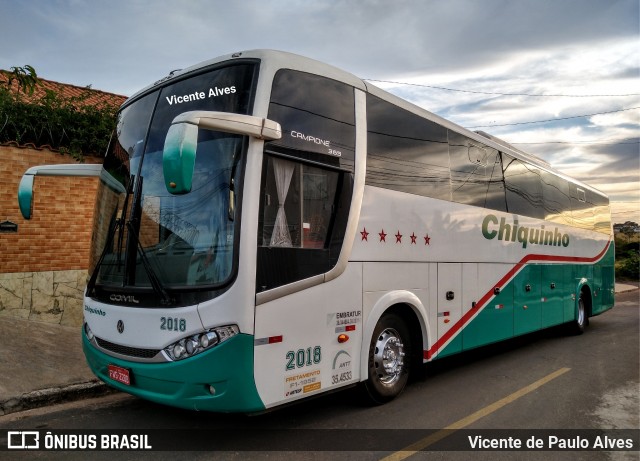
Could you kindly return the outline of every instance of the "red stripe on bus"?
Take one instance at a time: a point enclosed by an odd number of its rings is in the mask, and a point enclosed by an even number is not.
[[[585,257],[571,257],[547,255],[541,255],[531,254],[526,256],[502,277],[494,287],[490,290],[466,313],[439,339],[438,339],[430,349],[423,354],[427,360],[431,359],[439,349],[461,330],[466,323],[484,308],[487,302],[494,297],[494,288],[501,288],[520,271],[523,269],[526,264],[532,261],[574,262],[575,263],[592,263],[598,261],[604,256],[611,244],[611,240],[609,240],[606,246],[599,254],[594,257],[589,258]]]

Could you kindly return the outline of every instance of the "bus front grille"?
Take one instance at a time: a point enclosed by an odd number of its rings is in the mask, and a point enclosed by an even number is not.
[[[118,354],[132,357],[149,359],[155,357],[161,350],[155,349],[151,349],[137,348],[126,346],[120,345],[103,339],[96,336],[95,338],[97,343],[100,347],[104,349]]]

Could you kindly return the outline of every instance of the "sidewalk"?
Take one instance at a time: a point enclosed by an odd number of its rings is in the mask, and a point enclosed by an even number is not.
[[[81,343],[81,328],[74,328],[3,317],[0,321],[0,416],[29,409],[77,399],[105,394],[113,390],[94,377],[85,361]],[[616,293],[637,290],[638,286],[627,284],[616,284]]]
[[[54,324],[41,323],[16,318],[2,317],[0,321],[0,416],[7,414],[88,396],[99,395],[111,391],[108,387],[96,379],[88,367],[82,351],[80,327],[67,327]]]

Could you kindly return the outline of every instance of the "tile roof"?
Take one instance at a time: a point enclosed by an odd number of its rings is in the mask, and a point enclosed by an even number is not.
[[[47,91],[52,91],[66,99],[77,98],[77,103],[81,106],[109,106],[117,108],[128,98],[125,96],[85,87],[62,83],[45,79],[38,77],[38,82],[35,87],[32,95],[21,93],[22,97],[25,102],[35,104],[45,96]],[[47,144],[43,145],[36,145],[30,142],[23,143],[19,143],[15,141],[1,142],[1,146],[11,146],[25,149],[40,150],[49,150],[55,152],[59,152],[59,150]],[[0,69],[0,86],[5,86],[8,79],[8,71]],[[18,92],[18,84],[15,80],[11,86],[11,91]]]
[[[88,87],[82,87],[74,85],[52,81],[38,77],[38,82],[32,95],[23,94],[26,101],[32,102],[36,102],[45,96],[47,89],[67,98],[79,98],[88,94],[89,95],[80,102],[84,105],[100,105],[105,104],[118,107],[128,98],[125,96],[93,89]],[[8,79],[7,75],[8,71],[0,70],[0,84],[4,85]],[[18,92],[18,84],[14,81],[10,90]]]

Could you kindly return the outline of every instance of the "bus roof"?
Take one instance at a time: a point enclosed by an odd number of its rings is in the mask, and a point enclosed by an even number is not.
[[[518,149],[506,141],[482,131],[473,132],[457,124],[365,81],[350,73],[334,66],[303,56],[283,51],[263,49],[253,49],[224,55],[204,61],[184,69],[173,70],[168,75],[134,94],[124,102],[123,106],[159,85],[215,64],[236,59],[257,59],[274,72],[283,68],[301,71],[324,76],[347,84],[385,100],[402,108],[432,121],[481,143],[550,172],[602,196],[607,197],[603,192],[555,169],[546,161],[534,155]]]

